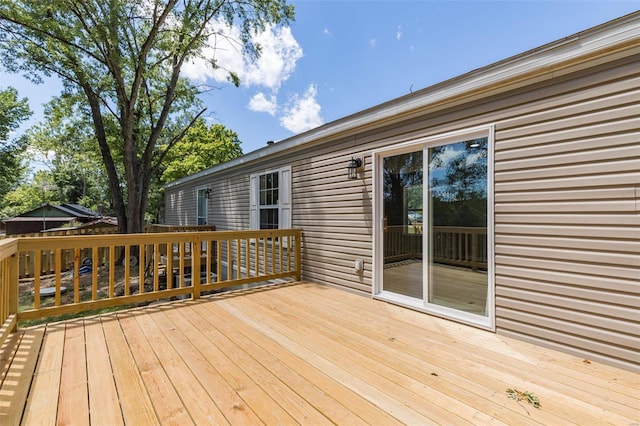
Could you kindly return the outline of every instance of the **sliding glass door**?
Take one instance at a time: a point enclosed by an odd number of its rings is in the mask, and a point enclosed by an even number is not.
[[[453,318],[482,325],[491,325],[492,295],[490,236],[487,230],[491,228],[490,205],[489,140],[488,131],[479,133],[431,140],[408,146],[404,149],[378,153],[377,203],[381,229],[376,238],[377,259],[381,266],[377,279],[378,296]]]
[[[429,161],[428,169],[429,199],[428,230],[425,234],[428,238],[428,303],[475,314],[486,316],[488,284],[487,275],[487,137],[431,147],[427,149]]]
[[[383,240],[384,254],[383,283],[384,290],[409,297],[423,299],[423,150],[383,157],[383,189],[384,229]]]

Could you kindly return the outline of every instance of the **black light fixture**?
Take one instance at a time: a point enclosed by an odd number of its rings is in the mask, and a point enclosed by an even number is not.
[[[348,173],[348,179],[357,179],[358,177],[358,170],[361,168],[362,164],[362,159],[358,158],[354,158],[352,157],[347,167]]]
[[[205,198],[208,199],[212,198],[213,192],[213,191],[209,186],[205,191]]]

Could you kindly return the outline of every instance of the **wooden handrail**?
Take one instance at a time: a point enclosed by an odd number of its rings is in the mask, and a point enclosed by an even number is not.
[[[5,240],[0,242],[0,255],[9,254],[10,263],[5,268],[11,270],[11,279],[0,274],[2,291],[16,291],[15,307],[1,312],[13,310],[19,321],[36,319],[91,310],[175,297],[199,298],[202,293],[235,286],[284,278],[301,279],[301,229],[280,230],[181,232],[42,237]],[[33,290],[20,295],[20,310],[17,301],[18,277],[18,255],[32,257],[36,272],[31,280]],[[47,274],[42,274],[43,262],[48,262]]]

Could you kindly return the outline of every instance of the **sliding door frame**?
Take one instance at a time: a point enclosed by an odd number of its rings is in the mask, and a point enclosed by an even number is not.
[[[494,125],[485,125],[436,135],[417,138],[372,151],[373,173],[373,254],[373,277],[372,294],[374,298],[474,326],[495,331],[495,269],[494,238],[495,231],[494,214]],[[429,303],[428,281],[429,238],[423,238],[423,296],[422,300],[383,290],[384,260],[384,221],[383,182],[384,158],[419,150],[423,151],[424,182],[423,186],[424,212],[428,211],[429,189],[427,173],[428,163],[427,154],[429,148],[483,137],[487,137],[487,244],[487,317]]]

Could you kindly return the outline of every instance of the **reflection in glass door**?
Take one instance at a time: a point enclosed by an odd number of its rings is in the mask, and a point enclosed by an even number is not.
[[[488,316],[487,293],[488,287],[487,272],[487,137],[428,148],[428,172],[429,202],[428,227],[425,233],[428,237],[428,303],[478,315]]]
[[[419,299],[423,299],[423,244],[422,240],[423,222],[423,150],[383,158],[383,211],[384,222],[383,245],[384,249],[383,290]]]
[[[485,324],[490,314],[488,304],[489,284],[488,275],[489,255],[487,234],[488,216],[488,137],[481,137],[438,145],[428,144],[412,151],[382,156],[379,197],[383,223],[382,242],[377,245],[383,265],[381,289],[385,295],[391,293],[404,297],[409,304],[452,317],[466,318],[470,321]],[[482,320],[468,319],[486,317]]]

